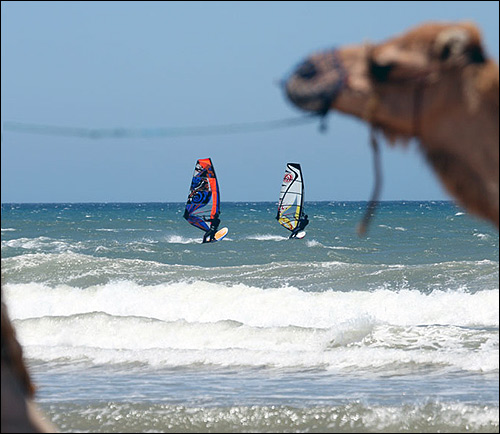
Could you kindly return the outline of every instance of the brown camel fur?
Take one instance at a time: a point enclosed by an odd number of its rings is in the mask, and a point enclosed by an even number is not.
[[[303,62],[285,84],[287,95],[294,104],[303,109],[324,114],[332,108],[362,119],[384,133],[390,143],[405,142],[412,137],[416,137],[425,156],[439,176],[446,189],[464,208],[499,227],[499,66],[485,55],[478,28],[470,22],[457,23],[426,23],[402,35],[376,45],[368,44],[342,47],[338,49],[314,54]]]

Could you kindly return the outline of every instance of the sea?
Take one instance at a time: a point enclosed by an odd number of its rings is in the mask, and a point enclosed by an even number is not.
[[[2,204],[1,223],[2,284],[5,300],[37,389],[36,402],[46,416],[61,432],[103,433],[150,432],[200,433],[325,432],[346,433],[499,432],[499,235],[496,228],[447,201],[381,201],[364,238],[356,233],[368,203],[325,201],[304,204],[310,221],[304,239],[289,239],[289,232],[275,221],[276,202],[222,202],[221,226],[230,228],[227,237],[218,242],[201,244],[203,232],[183,220],[184,203],[132,203]]]

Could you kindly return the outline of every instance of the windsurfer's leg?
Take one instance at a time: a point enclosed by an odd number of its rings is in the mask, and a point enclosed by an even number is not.
[[[209,242],[213,241],[215,233],[216,232],[211,229],[210,229],[204,233],[203,242]]]

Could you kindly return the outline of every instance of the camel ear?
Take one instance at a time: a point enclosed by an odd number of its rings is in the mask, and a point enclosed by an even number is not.
[[[480,41],[479,31],[473,25],[461,26],[451,27],[441,31],[437,36],[433,48],[433,53],[439,60],[451,64],[476,63],[483,63],[485,58]]]

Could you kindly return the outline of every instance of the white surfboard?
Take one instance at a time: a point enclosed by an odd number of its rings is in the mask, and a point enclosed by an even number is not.
[[[301,231],[299,232],[298,232],[295,238],[301,239],[305,237],[306,233],[305,231]]]
[[[228,229],[226,226],[215,233],[213,241],[219,241],[223,239],[227,234],[228,233]]]

